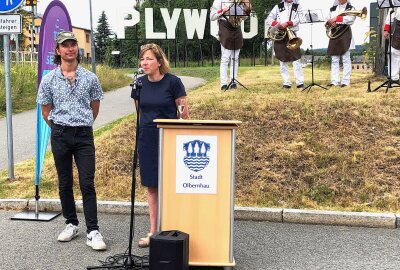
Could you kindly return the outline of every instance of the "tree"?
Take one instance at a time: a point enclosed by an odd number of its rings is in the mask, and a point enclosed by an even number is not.
[[[387,14],[387,10],[385,9],[380,9],[379,12],[378,21],[379,19],[378,25],[378,29],[376,29],[376,37],[375,37],[373,42],[372,43],[376,50],[375,51],[375,61],[374,72],[377,74],[382,74],[384,70],[384,66],[387,65],[386,61],[387,59],[385,51],[386,42],[383,36],[383,32],[382,30],[385,23],[385,19]]]
[[[95,38],[95,51],[97,58],[99,62],[103,62],[105,58],[106,49],[109,45],[111,41],[110,35],[111,36],[112,35],[108,21],[108,20],[104,10],[99,18],[98,23],[98,25],[96,29]]]

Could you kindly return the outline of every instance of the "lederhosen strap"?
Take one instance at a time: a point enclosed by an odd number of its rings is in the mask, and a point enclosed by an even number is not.
[[[348,51],[350,47],[352,39],[352,32],[350,27],[348,27],[346,31],[339,37],[335,39],[331,39],[330,38],[328,47],[327,54],[331,56],[336,55],[342,55]],[[347,4],[345,10],[349,10],[353,9],[353,6],[348,3]],[[336,11],[338,5],[334,6],[329,10],[332,12]],[[337,27],[341,27],[339,24]]]
[[[300,48],[292,50],[288,49],[286,45],[289,39],[287,35],[286,35],[284,39],[280,41],[275,41],[274,44],[274,49],[276,58],[283,62],[292,62],[300,59],[301,57],[301,53]],[[284,2],[282,2],[278,4],[279,13],[285,10]],[[299,4],[293,4],[292,7],[291,13],[292,14],[293,11],[296,12],[298,8]],[[291,19],[291,14],[290,16],[289,20]]]
[[[282,12],[286,9],[284,3],[285,2],[282,2],[278,4],[278,8],[280,13]],[[292,11],[297,12],[299,5],[300,4],[294,3],[292,5],[291,13],[294,12]],[[289,21],[291,18],[291,14],[290,16]]]

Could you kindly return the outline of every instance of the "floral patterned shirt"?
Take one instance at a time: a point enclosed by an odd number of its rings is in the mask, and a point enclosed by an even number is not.
[[[65,126],[92,126],[94,121],[93,114],[90,103],[95,100],[100,100],[104,98],[104,95],[99,80],[95,74],[78,65],[75,77],[75,81],[71,82],[62,74],[60,66],[50,72],[42,78],[38,91],[37,98],[37,103],[43,105],[52,104],[52,108],[48,119],[53,121],[53,123]]]

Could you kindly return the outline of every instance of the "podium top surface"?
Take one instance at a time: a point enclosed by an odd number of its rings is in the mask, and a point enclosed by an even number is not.
[[[178,119],[156,119],[153,121],[159,125],[157,126],[163,126],[172,125],[177,126],[175,125],[190,126],[238,126],[243,122],[236,120],[198,120],[186,119],[182,120]]]

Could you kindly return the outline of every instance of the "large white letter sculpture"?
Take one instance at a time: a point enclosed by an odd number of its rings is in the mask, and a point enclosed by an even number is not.
[[[154,32],[154,19],[153,14],[154,16],[153,9],[154,8],[146,8],[145,11],[145,27],[146,39],[166,39],[166,33],[164,32]]]
[[[140,13],[135,9],[133,9],[132,13],[126,12],[127,8],[122,8],[117,10],[120,12],[117,16],[118,19],[117,24],[116,34],[118,39],[125,39],[125,27],[132,27],[136,25],[136,24],[140,22]]]
[[[166,28],[166,32],[154,32],[154,8],[145,8],[145,29],[146,39],[176,39],[176,32],[177,26],[182,9],[177,8],[172,10],[172,15],[171,17],[167,8],[159,8]],[[208,9],[201,9],[199,14],[199,9],[183,9],[184,18],[186,30],[186,35],[187,39],[194,39],[195,34],[197,33],[197,38],[200,40],[204,39],[205,28],[208,15]],[[121,10],[118,19],[116,34],[119,39],[125,39],[125,27],[131,27],[140,22],[140,14],[137,10],[133,9],[132,13],[127,13],[126,10]],[[249,31],[245,32],[244,27],[245,21],[241,21],[241,25],[244,39],[250,39],[254,37],[258,34],[258,18],[255,16],[250,16],[249,21],[250,26]],[[217,21],[210,21],[210,34],[218,39],[218,25]]]
[[[167,8],[160,8],[161,13],[167,30],[167,39],[175,39],[176,37],[175,32],[179,18],[181,10],[182,9],[173,9],[173,13],[171,18],[169,15],[169,13]]]
[[[194,35],[196,31],[197,32],[197,36],[200,40],[204,38],[205,27],[207,18],[208,10],[206,9],[201,9],[201,13],[199,16],[199,13],[197,9],[196,10],[184,9],[184,15],[186,28],[187,38],[190,39],[194,39]]]

